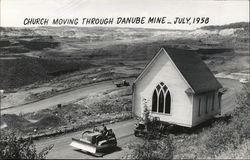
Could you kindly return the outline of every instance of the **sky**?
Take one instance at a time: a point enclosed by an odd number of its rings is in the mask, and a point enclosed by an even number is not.
[[[49,22],[52,22],[52,19],[57,18],[61,19],[78,18],[82,21],[82,18],[107,18],[128,17],[146,17],[146,22],[149,17],[165,17],[166,21],[172,24],[156,24],[158,23],[150,24],[146,23],[142,24],[120,24],[114,23],[107,26],[124,27],[160,28],[167,29],[194,29],[201,26],[208,25],[220,25],[243,21],[245,22],[249,22],[249,0],[0,0],[1,2],[1,26],[18,27],[29,27],[40,26],[38,25],[24,25],[24,18],[46,18],[50,19]],[[208,17],[210,21],[206,24],[195,24],[191,23],[183,24],[174,24],[175,19],[176,17],[183,18],[191,18],[190,23],[198,17]],[[78,26],[84,26],[79,22]],[[87,25],[90,26],[99,26],[97,25]],[[50,23],[48,25],[54,26]]]

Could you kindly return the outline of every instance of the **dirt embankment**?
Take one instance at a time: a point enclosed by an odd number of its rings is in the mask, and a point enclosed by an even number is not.
[[[12,115],[8,114],[2,115],[3,121],[5,125],[4,131],[12,130],[16,130],[19,134],[23,136],[32,135],[35,137],[39,137],[44,136],[51,134],[60,134],[93,125],[94,124],[99,124],[103,122],[118,121],[122,119],[126,119],[131,117],[131,87],[124,87],[120,88],[117,88],[93,94],[69,104],[65,105],[59,105],[50,109],[45,109],[37,112],[25,113],[27,114]]]

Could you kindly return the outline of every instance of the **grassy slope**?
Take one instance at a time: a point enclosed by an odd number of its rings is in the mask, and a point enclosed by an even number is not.
[[[250,140],[248,140],[242,144],[241,145],[236,148],[238,149],[230,149],[227,151],[216,157],[216,159],[245,159],[250,158]]]

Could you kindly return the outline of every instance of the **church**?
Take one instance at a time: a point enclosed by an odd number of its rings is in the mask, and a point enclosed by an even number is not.
[[[221,113],[221,100],[222,94],[220,91],[222,86],[214,76],[213,74],[195,51],[163,47],[146,66],[142,72],[133,83],[133,100],[132,111],[134,116],[141,117],[143,116],[145,105],[150,112],[150,115],[154,117],[159,117],[161,122],[166,122],[177,125],[187,127],[193,127],[212,118],[216,115]]]

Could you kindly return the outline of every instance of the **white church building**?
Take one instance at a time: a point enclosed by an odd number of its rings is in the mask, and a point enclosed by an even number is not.
[[[169,48],[163,47],[160,50],[148,64],[142,72],[134,82],[133,87],[133,106],[132,110],[134,115],[140,117],[144,116],[143,115],[145,105],[150,111],[151,116],[159,117],[161,121],[187,127],[192,127],[212,118],[216,115],[221,113],[221,99],[222,93],[219,91],[222,87],[213,74],[195,51]]]

